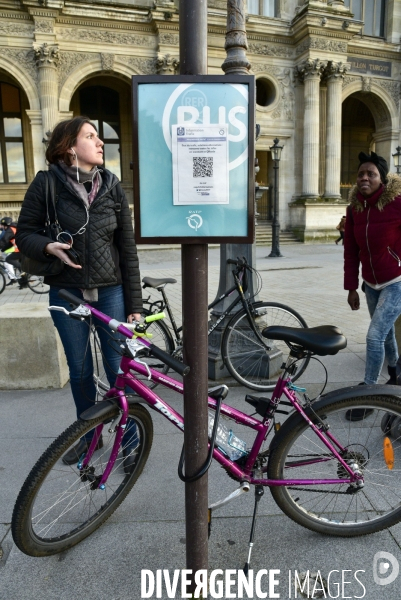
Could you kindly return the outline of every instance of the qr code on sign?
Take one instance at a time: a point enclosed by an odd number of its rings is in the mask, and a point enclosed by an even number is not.
[[[193,177],[213,177],[213,157],[193,157]]]

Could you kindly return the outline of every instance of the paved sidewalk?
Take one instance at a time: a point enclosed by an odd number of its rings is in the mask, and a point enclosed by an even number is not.
[[[11,515],[16,496],[25,478],[40,454],[49,444],[75,417],[68,384],[63,390],[53,390],[0,392],[2,415],[0,426],[0,541],[3,554],[0,560],[0,600],[139,600],[141,596],[141,569],[185,569],[184,485],[177,478],[177,468],[182,441],[182,435],[165,420],[152,413],[155,429],[153,447],[145,470],[136,486],[110,520],[88,539],[66,553],[48,558],[31,558],[20,553],[13,544],[10,534]],[[329,371],[329,388],[339,388],[362,381],[364,368],[365,337],[369,319],[364,302],[360,311],[352,312],[346,303],[346,294],[342,288],[342,249],[334,245],[294,246],[282,247],[284,258],[268,259],[269,248],[257,248],[257,266],[263,278],[263,288],[259,299],[282,302],[297,310],[310,325],[331,324],[341,326],[348,339],[348,349],[324,361]],[[363,597],[369,600],[399,600],[398,580],[382,589],[374,583],[372,573],[373,556],[380,551],[390,552],[400,560],[401,525],[368,537],[346,539],[321,536],[302,528],[283,515],[267,490],[260,504],[252,564],[253,569],[279,569],[279,598],[294,598],[288,591],[289,571],[320,570],[323,577],[335,569],[335,581],[352,581],[339,587],[339,598]],[[241,569],[246,559],[254,496],[251,492],[215,513],[209,547],[209,569]],[[180,254],[177,250],[140,251],[142,276],[175,277],[179,282],[167,288],[178,317],[181,310],[181,283]],[[214,502],[236,489],[236,483],[214,464],[209,473],[209,498]],[[301,381],[316,393],[324,381],[324,368],[312,362]],[[217,289],[219,266],[219,250],[209,250],[209,299],[213,299]],[[8,289],[0,297],[0,303],[38,301],[36,295],[26,292],[20,294]],[[246,388],[235,387],[230,390],[229,400],[234,406],[242,407]],[[181,401],[172,391],[164,396],[175,408],[180,409]],[[365,595],[354,575],[357,570],[366,571],[358,575],[366,588]]]

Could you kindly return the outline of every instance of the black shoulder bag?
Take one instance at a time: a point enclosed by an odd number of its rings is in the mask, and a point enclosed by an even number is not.
[[[58,241],[58,234],[62,231],[59,224],[56,211],[55,192],[55,186],[54,175],[49,171],[45,171],[46,179],[45,197],[46,205],[46,220],[44,228],[36,232],[45,236],[53,241]],[[28,274],[47,277],[57,275],[63,271],[64,267],[64,262],[60,259],[56,257],[47,257],[43,254],[43,260],[39,260],[28,257],[20,253],[21,266],[22,270]],[[53,205],[54,213],[54,221],[52,224],[49,214],[49,179],[50,181],[50,197]]]

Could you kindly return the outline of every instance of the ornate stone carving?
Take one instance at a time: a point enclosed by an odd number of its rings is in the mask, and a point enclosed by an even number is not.
[[[332,52],[347,53],[347,42],[339,40],[328,39],[322,38],[318,38],[310,37],[299,45],[296,49],[296,54],[299,55],[305,51],[310,49],[314,49],[328,51]]]
[[[400,104],[400,83],[393,81],[388,81],[381,79],[375,79],[375,83],[379,85],[389,93],[398,109]]]
[[[148,59],[128,56],[118,55],[118,61],[125,63],[132,67],[137,73],[144,74],[152,74],[156,73],[155,62],[155,58]]]
[[[257,64],[253,66],[253,70],[256,74],[261,72],[270,74],[277,82],[279,90],[279,101],[275,109],[270,116],[274,119],[282,118],[282,114],[288,120],[293,120],[294,92],[294,88],[291,75],[291,70],[288,68],[283,68],[276,66],[265,64]]]
[[[155,38],[150,36],[141,36],[134,34],[123,32],[119,32],[103,30],[89,29],[64,28],[59,31],[59,37],[62,39],[70,39],[104,43],[108,43],[116,45],[122,45],[143,46],[150,47],[155,45]]]
[[[388,119],[388,114],[384,106],[382,101],[376,96],[373,93],[370,98],[371,101],[375,109],[378,118],[381,123],[385,123],[388,122],[389,118]]]
[[[365,93],[369,93],[371,92],[371,88],[372,78],[363,76],[362,79],[362,91]]]
[[[179,36],[178,34],[168,33],[160,33],[159,38],[159,43],[162,44],[178,46],[179,42]]]
[[[109,71],[107,72],[113,71],[114,68],[115,56],[114,54],[101,53],[100,56],[102,68],[103,71]]]
[[[59,90],[60,90],[68,77],[73,70],[79,65],[85,62],[92,61],[99,58],[99,55],[96,53],[72,52],[64,51],[60,53],[59,58],[58,72],[59,76]]]
[[[53,65],[57,66],[59,59],[59,51],[57,45],[49,45],[46,43],[34,46],[35,60],[38,67]]]
[[[179,69],[179,60],[171,55],[167,54],[163,56],[160,55],[156,58],[155,63],[156,72],[159,74],[163,74],[165,75],[170,74],[174,74],[178,73]]]
[[[37,70],[35,66],[34,59],[34,51],[25,49],[16,49],[5,47],[1,47],[1,53],[3,57],[8,57],[17,63],[19,67],[24,71],[37,83],[38,79],[38,75]]]
[[[345,63],[339,62],[329,61],[326,67],[324,75],[327,79],[334,78],[336,79],[343,78],[347,72],[351,67],[351,63]]]
[[[357,76],[345,75],[343,81],[343,88],[352,83],[356,81],[361,81],[361,77],[359,76]]]
[[[35,32],[46,33],[53,34],[54,32],[54,20],[34,18],[35,26]]]
[[[11,23],[2,22],[0,25],[0,34],[4,36],[13,36],[17,35],[26,36],[33,36],[33,27],[31,24]]]
[[[283,45],[279,45],[256,43],[249,43],[249,52],[253,54],[262,55],[276,56],[281,57],[285,57],[289,58],[293,56],[293,49]]]
[[[327,61],[322,61],[319,59],[309,59],[296,66],[294,72],[295,76],[304,81],[307,78],[316,78],[320,79],[324,70],[327,65]]]

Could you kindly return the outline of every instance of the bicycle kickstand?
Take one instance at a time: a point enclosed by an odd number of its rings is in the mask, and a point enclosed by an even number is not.
[[[258,507],[259,502],[264,493],[264,487],[261,485],[256,485],[255,488],[255,500],[251,530],[249,542],[249,546],[248,559],[244,566],[243,570],[245,575],[248,575],[250,564],[252,550],[253,546],[253,542],[255,533],[256,519]]]

